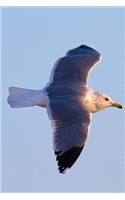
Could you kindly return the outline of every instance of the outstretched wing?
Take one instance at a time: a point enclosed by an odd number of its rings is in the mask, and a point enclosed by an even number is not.
[[[80,101],[81,97],[86,95],[86,86],[87,79],[89,72],[93,66],[100,58],[100,54],[95,50],[87,46],[83,45],[69,51],[68,51],[64,57],[59,59],[55,64],[52,71],[49,82],[46,88],[47,93],[49,102],[48,107],[48,113],[54,129],[54,149],[56,157],[58,164],[59,170],[62,174],[66,169],[71,167],[75,162],[80,154],[85,144],[85,143],[89,129],[90,123],[90,114],[84,108]]]
[[[90,123],[90,114],[82,108],[81,104],[80,103],[77,98],[70,97],[70,98],[65,97],[61,99],[50,99],[48,107],[48,114],[52,124],[54,131],[53,136],[54,134],[54,150],[56,155],[56,159],[58,163],[58,168],[60,173],[64,173],[66,169],[71,167],[75,162],[79,156],[85,144],[85,143],[89,129]]]
[[[78,47],[71,50],[66,53],[66,55],[58,60],[57,61],[54,66],[52,70],[49,82],[49,85],[61,84],[72,82],[76,82],[80,84],[86,84],[89,72],[94,65],[95,64],[100,60],[100,53],[98,52],[94,49],[85,45],[82,45]]]

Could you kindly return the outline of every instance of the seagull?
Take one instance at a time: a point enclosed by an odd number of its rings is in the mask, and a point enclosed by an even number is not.
[[[86,142],[90,128],[91,122],[92,114],[106,108],[111,107],[115,107],[121,109],[122,105],[114,101],[107,95],[103,93],[98,92],[94,90],[88,86],[88,77],[95,64],[100,61],[101,56],[99,52],[92,48],[86,45],[80,45],[79,47],[69,50],[64,57],[59,58],[54,65],[51,73],[49,81],[43,89],[37,90],[26,89],[17,87],[10,87],[9,89],[8,104],[13,108],[17,108],[33,106],[38,106],[47,108],[47,112],[53,128],[53,146],[58,166],[59,173],[65,173],[68,169],[72,167],[81,153]]]

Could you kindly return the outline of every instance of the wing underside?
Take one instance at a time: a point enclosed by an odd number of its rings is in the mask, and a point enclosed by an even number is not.
[[[90,113],[88,113],[80,102],[81,97],[86,95],[86,90],[87,79],[90,71],[93,67],[100,59],[100,53],[90,47],[83,45],[79,47],[71,50],[67,52],[65,56],[59,59],[55,64],[52,71],[49,82],[46,89],[49,101],[48,107],[47,108],[49,117],[52,123],[53,128],[54,148],[56,159],[58,163],[59,171],[62,173],[64,173],[66,169],[70,168],[75,162],[79,156],[85,144],[87,137],[91,121],[91,117]]]
[[[90,123],[90,114],[84,110],[83,109],[80,104],[77,100],[68,100],[66,101],[62,100],[54,101],[50,100],[48,111],[49,116],[52,123],[53,129],[54,129],[53,136],[54,149],[58,166],[60,173],[63,173],[69,168],[73,165],[79,156],[85,144],[87,137],[89,129]]]

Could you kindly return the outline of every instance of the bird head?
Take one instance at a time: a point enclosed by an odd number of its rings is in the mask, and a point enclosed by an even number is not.
[[[115,107],[121,109],[123,108],[121,104],[114,101],[107,95],[106,94],[98,93],[96,96],[96,98],[95,103],[98,110],[98,111],[104,109],[108,107]]]

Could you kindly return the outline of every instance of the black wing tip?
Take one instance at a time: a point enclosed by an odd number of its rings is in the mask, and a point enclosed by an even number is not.
[[[59,172],[64,174],[65,172],[66,174],[67,169],[71,168],[74,163],[75,163],[81,152],[83,148],[84,147],[74,147],[69,150],[63,153],[60,151],[59,152],[55,151],[55,155],[57,156],[56,159],[58,163],[58,168]]]
[[[76,48],[92,48],[86,45],[81,45]]]
[[[95,51],[99,54],[101,53],[98,52],[92,47],[85,45],[81,45],[76,48],[77,49],[86,49]]]

